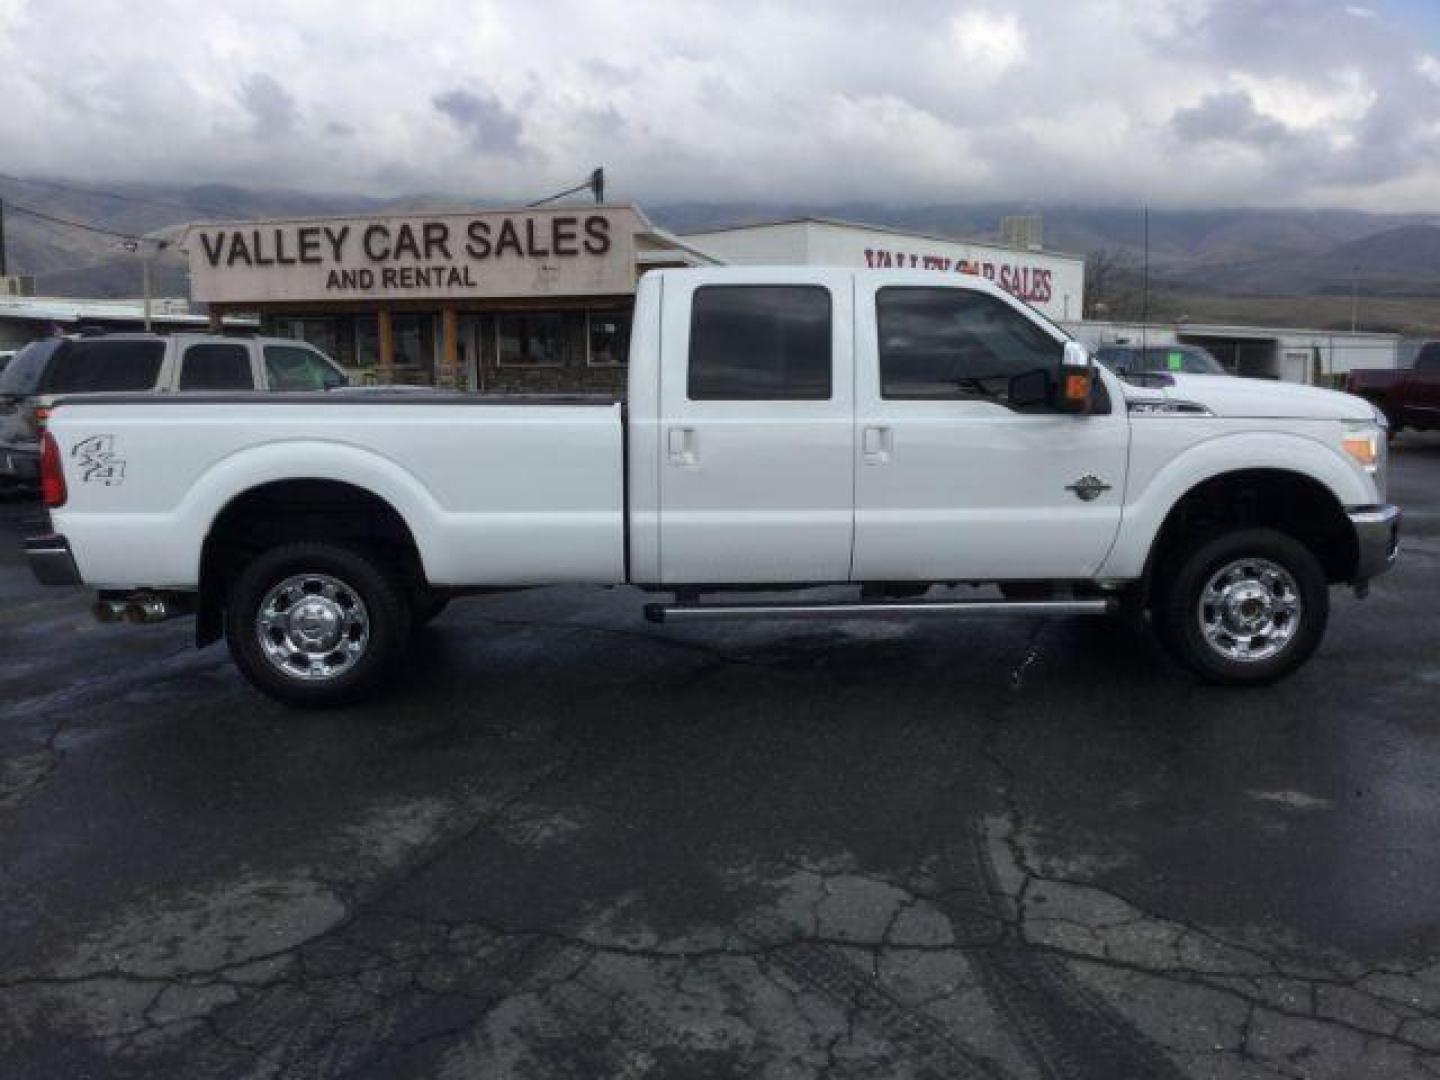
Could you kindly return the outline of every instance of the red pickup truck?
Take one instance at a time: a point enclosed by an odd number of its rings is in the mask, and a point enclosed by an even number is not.
[[[1406,427],[1421,429],[1440,428],[1440,342],[1428,342],[1421,348],[1412,367],[1403,369],[1364,369],[1351,371],[1347,377],[1344,389],[1349,393],[1365,398],[1381,409],[1388,421],[1392,435]]]

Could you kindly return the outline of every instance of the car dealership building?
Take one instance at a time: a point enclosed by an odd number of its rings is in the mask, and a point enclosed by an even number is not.
[[[1084,289],[1084,259],[1040,250],[949,239],[820,218],[807,218],[681,235],[658,228],[634,205],[565,206],[539,208],[204,223],[190,225],[181,244],[188,255],[192,298],[209,305],[213,320],[241,313],[258,313],[264,332],[306,339],[366,381],[447,386],[488,392],[565,391],[612,393],[622,390],[636,283],[643,272],[658,267],[775,263],[919,268],[990,279],[1057,320],[1079,315]]]

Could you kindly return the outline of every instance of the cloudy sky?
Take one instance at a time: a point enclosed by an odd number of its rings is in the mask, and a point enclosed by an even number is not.
[[[830,0],[806,3],[668,0],[304,0],[0,0],[0,171],[88,180],[218,181],[375,194],[434,191],[488,198],[532,198],[581,179],[594,164],[605,164],[614,195],[653,202],[687,199],[954,201],[993,199],[1167,205],[1313,205],[1440,210],[1440,0]]]

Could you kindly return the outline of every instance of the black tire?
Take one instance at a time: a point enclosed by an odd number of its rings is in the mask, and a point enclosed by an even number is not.
[[[227,641],[233,660],[250,683],[264,693],[286,704],[301,707],[326,707],[355,702],[374,692],[394,669],[408,642],[411,623],[410,605],[382,563],[353,548],[326,542],[300,542],[270,548],[251,561],[233,581],[227,596],[225,626]],[[364,626],[361,634],[354,626],[336,630],[338,645],[321,664],[334,673],[310,675],[301,672],[300,657],[318,655],[329,639],[317,635],[313,654],[292,653],[297,663],[282,665],[278,657],[292,640],[284,630],[267,631],[274,650],[261,643],[261,607],[273,590],[309,576],[312,580],[288,591],[302,600],[313,599],[319,607],[316,620],[324,631],[323,619],[333,617],[326,604]],[[339,598],[332,602],[311,587],[324,582]],[[301,627],[293,641],[309,643],[299,635],[316,630],[312,626]],[[280,609],[282,614],[295,606],[293,601]]]
[[[1309,658],[1323,638],[1329,614],[1329,586],[1324,570],[1310,550],[1294,538],[1273,529],[1246,528],[1197,539],[1178,549],[1160,570],[1152,616],[1161,641],[1174,658],[1205,681],[1225,685],[1265,685],[1291,674]],[[1246,603],[1260,610],[1253,625],[1260,633],[1246,634],[1252,623],[1232,636],[1225,612],[1232,610],[1217,600],[1223,596],[1235,602],[1234,615],[1238,619],[1249,614]],[[1218,584],[1230,583],[1226,590],[1206,592],[1218,574],[1240,566]],[[1285,610],[1291,592],[1297,602],[1293,616]],[[1249,658],[1235,655],[1253,646],[1258,639],[1260,645]],[[1282,571],[1274,575],[1267,567]]]

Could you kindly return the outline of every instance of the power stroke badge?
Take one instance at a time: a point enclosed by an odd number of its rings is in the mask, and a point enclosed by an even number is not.
[[[98,483],[108,486],[117,486],[124,482],[126,463],[114,450],[115,437],[110,434],[98,434],[85,439],[75,445],[70,451],[82,483]]]

